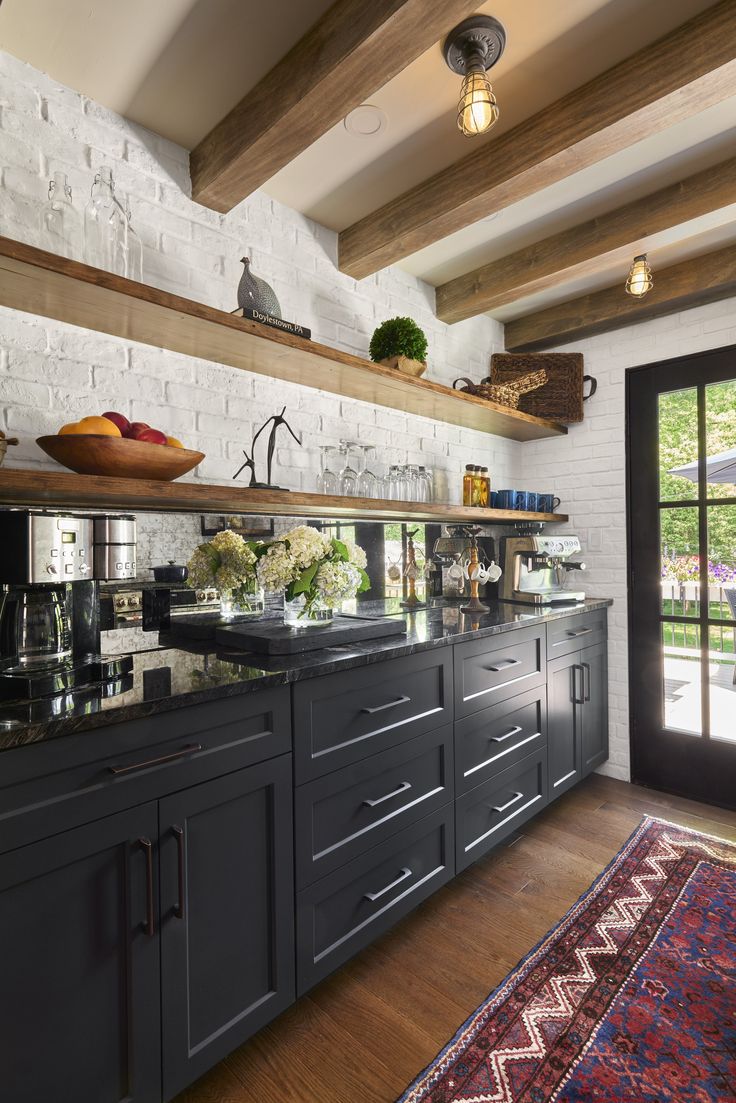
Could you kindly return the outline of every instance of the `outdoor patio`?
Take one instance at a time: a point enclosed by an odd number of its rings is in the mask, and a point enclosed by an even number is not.
[[[677,649],[665,648],[664,669],[665,721],[666,727],[699,735],[701,727],[700,663],[697,653]],[[712,652],[709,664],[711,730],[713,738],[736,742],[736,686],[733,682],[736,661],[735,656]]]

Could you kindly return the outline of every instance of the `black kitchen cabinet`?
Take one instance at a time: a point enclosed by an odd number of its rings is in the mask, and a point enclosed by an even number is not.
[[[160,835],[163,1062],[163,1099],[171,1098],[295,1000],[293,858],[291,756],[284,756],[185,790],[159,802]]]
[[[154,801],[0,855],[0,1060],[3,1099],[10,1103],[159,1103],[161,1088],[160,1057],[159,944],[156,919],[158,882],[154,849],[158,828],[157,805]]]
[[[605,642],[564,656],[547,663],[548,739],[549,798],[553,800],[573,786],[608,757],[607,653]]]

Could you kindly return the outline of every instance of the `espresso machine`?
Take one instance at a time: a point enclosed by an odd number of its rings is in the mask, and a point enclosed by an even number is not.
[[[539,606],[582,602],[586,597],[582,590],[567,589],[568,575],[573,571],[585,571],[585,563],[570,557],[580,555],[581,545],[579,538],[573,535],[561,535],[547,536],[540,533],[521,533],[502,537],[500,547],[503,572],[499,587],[499,601],[534,605]]]
[[[75,688],[119,679],[132,670],[132,659],[127,656],[108,660],[101,658],[98,581],[93,565],[95,560],[95,525],[99,518],[12,508],[0,513],[0,700],[32,701],[66,693]],[[124,572],[126,560],[114,560]],[[134,540],[134,531],[127,527],[127,535]]]

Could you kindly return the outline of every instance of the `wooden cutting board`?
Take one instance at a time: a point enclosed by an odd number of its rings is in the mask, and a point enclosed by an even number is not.
[[[220,646],[273,655],[289,655],[368,640],[406,634],[406,621],[399,619],[378,620],[374,619],[345,618],[337,616],[330,625],[295,630],[284,626],[282,622],[277,619],[239,622],[216,628],[215,639]]]

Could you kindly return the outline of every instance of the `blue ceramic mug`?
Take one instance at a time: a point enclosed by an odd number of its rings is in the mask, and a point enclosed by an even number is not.
[[[535,492],[527,492],[527,509],[531,512],[536,512],[538,509],[538,503],[539,495]]]
[[[537,505],[538,511],[543,512],[550,513],[554,512],[561,502],[560,498],[550,493],[546,494],[537,494]]]
[[[514,500],[517,492],[510,489],[497,491],[493,493],[493,507],[499,509],[511,510],[515,508]]]
[[[528,510],[528,506],[529,492],[525,491],[516,491],[514,494],[514,503],[512,508],[519,511],[524,511]]]

